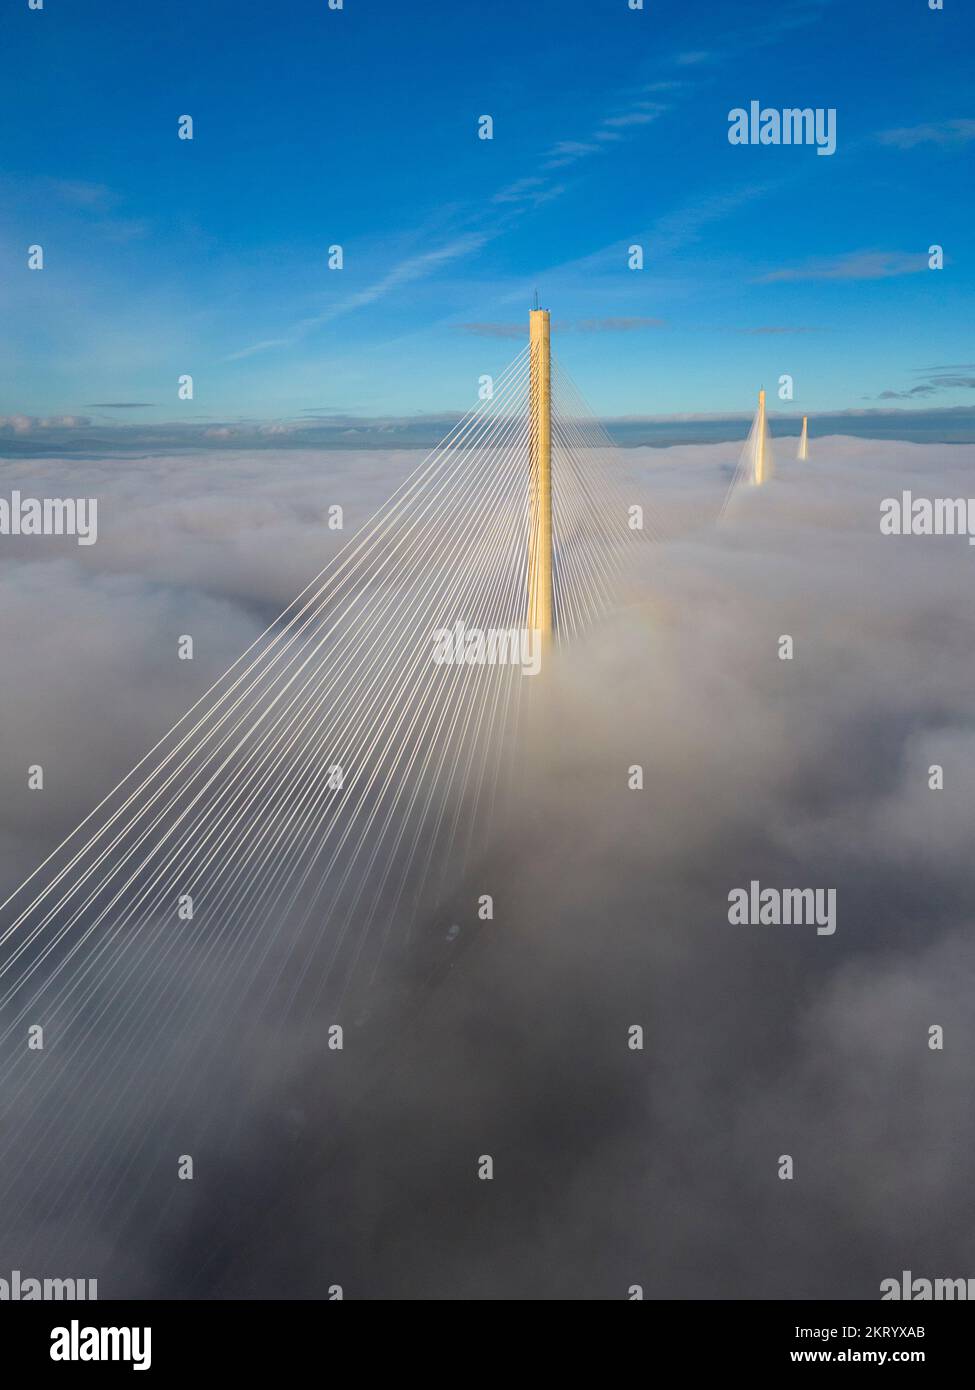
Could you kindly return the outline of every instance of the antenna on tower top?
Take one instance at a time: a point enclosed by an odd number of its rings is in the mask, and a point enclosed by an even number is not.
[[[538,312],[539,306],[539,297],[537,287],[534,292],[533,301],[533,310]]]

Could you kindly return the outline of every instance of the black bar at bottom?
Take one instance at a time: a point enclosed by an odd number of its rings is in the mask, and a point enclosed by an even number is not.
[[[64,1382],[85,1372],[154,1375],[164,1380],[191,1372],[239,1373],[250,1378],[268,1371],[326,1371],[336,1367],[336,1355],[364,1356],[363,1372],[377,1373],[386,1357],[401,1375],[415,1358],[429,1365],[441,1353],[454,1360],[468,1336],[469,1369],[455,1361],[450,1378],[512,1373],[514,1350],[505,1335],[508,1326],[520,1335],[517,1362],[521,1367],[532,1343],[549,1379],[560,1362],[570,1368],[588,1345],[602,1356],[634,1352],[645,1370],[660,1367],[748,1372],[757,1369],[785,1372],[797,1366],[868,1365],[889,1369],[957,1367],[972,1345],[973,1320],[967,1303],[648,1302],[618,1310],[610,1324],[574,1316],[570,1332],[557,1320],[551,1328],[541,1302],[527,1303],[515,1312],[503,1312],[492,1302],[466,1315],[458,1304],[427,1316],[413,1303],[404,1323],[402,1305],[349,1301],[341,1302],[191,1302],[0,1303],[4,1361],[22,1375],[51,1370]]]

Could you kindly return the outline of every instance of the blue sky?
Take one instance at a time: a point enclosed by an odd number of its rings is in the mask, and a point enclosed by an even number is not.
[[[206,4],[46,0],[42,12],[9,0],[3,21],[5,79],[0,97],[0,413],[147,422],[306,418],[310,412],[399,416],[469,407],[480,374],[498,372],[517,350],[534,286],[554,315],[557,353],[601,416],[747,411],[758,385],[795,377],[795,408],[811,411],[969,405],[973,398],[974,18],[961,0],[932,13],[925,0],[648,1],[634,13],[624,0],[428,0],[423,5],[355,0],[332,12],[323,0],[207,0]],[[836,107],[838,150],[728,144],[728,112],[755,99],[765,107]],[[44,271],[26,269],[27,246],[44,245]],[[627,246],[645,246],[645,270],[627,269]],[[195,400],[177,400],[177,377],[193,374]],[[927,269],[930,244],[945,246],[945,269]],[[328,271],[328,245],[343,245],[345,268]],[[480,115],[494,117],[494,140],[476,138]],[[194,117],[193,141],[176,138],[180,115]]]

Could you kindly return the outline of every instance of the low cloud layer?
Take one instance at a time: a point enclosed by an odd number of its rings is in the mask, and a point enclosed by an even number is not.
[[[808,464],[793,462],[794,441],[779,439],[777,477],[766,489],[737,492],[720,527],[711,524],[738,458],[729,443],[621,452],[623,494],[653,504],[675,539],[647,550],[627,607],[561,659],[526,737],[526,783],[444,900],[427,902],[413,941],[395,953],[384,976],[343,1005],[346,1049],[329,1053],[324,1031],[251,1026],[223,1052],[201,1026],[146,1041],[156,1069],[204,1056],[212,1084],[195,1100],[187,1085],[170,1108],[139,1095],[135,1059],[113,1105],[147,1107],[151,1176],[111,1148],[111,1108],[88,1115],[65,1075],[54,1125],[102,1137],[82,1210],[58,1211],[59,1182],[77,1181],[78,1154],[51,1143],[46,1191],[5,1201],[0,1266],[99,1277],[101,1295],[272,1296],[407,1298],[624,1298],[635,1283],[650,1297],[878,1298],[880,1281],[906,1268],[930,1277],[975,1275],[975,1245],[967,1219],[975,1145],[970,1093],[973,875],[968,832],[975,807],[971,577],[975,554],[962,537],[882,537],[879,504],[888,495],[967,496],[972,447],[812,436]],[[290,453],[49,464],[38,486],[101,496],[99,544],[82,554],[54,539],[22,540],[3,576],[3,648],[20,654],[5,696],[0,874],[11,888],[335,551],[323,518],[334,501],[362,520],[407,471],[412,455]],[[728,892],[747,883],[836,889],[837,930],[729,925]],[[35,748],[52,771],[42,799],[21,789]],[[192,671],[171,658],[179,631],[200,634]],[[176,1154],[196,1155],[194,1182],[176,1182]],[[478,922],[476,901],[494,895],[495,920]],[[944,791],[928,790],[930,765],[944,766]],[[493,1156],[494,1180],[477,1179],[480,1156]],[[779,660],[781,635],[794,638],[794,660]],[[644,790],[627,787],[632,765],[643,766]],[[927,1046],[933,1024],[944,1028],[944,1050]],[[794,1160],[794,1180],[777,1176],[783,1154]],[[631,1026],[644,1029],[643,1050],[627,1046]]]

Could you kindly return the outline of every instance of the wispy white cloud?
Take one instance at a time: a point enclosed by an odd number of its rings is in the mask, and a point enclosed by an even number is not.
[[[960,118],[937,123],[928,123],[880,132],[877,137],[880,143],[903,149],[908,149],[927,144],[934,144],[946,146],[963,146],[975,140],[975,119]]]
[[[563,185],[553,185],[540,176],[530,176],[518,180],[503,188],[493,195],[492,202],[499,203],[526,204],[538,206],[558,196],[564,191]],[[566,153],[562,159],[549,162],[545,167],[554,168],[566,164],[579,157],[578,153],[571,154]],[[573,142],[562,142],[567,146]]]
[[[299,330],[306,330],[377,301],[402,285],[424,278],[448,263],[478,250],[490,239],[488,234],[477,232],[464,235],[447,244],[402,260],[380,279],[319,314],[301,320],[298,326]]]
[[[258,342],[226,356],[224,360],[229,361],[240,360],[274,348],[289,345],[293,342],[293,338],[273,338]]]
[[[101,212],[108,211],[119,203],[119,195],[107,186],[100,183],[77,180],[48,178],[41,181],[49,193],[63,202],[74,207]]]
[[[644,109],[631,111],[621,115],[610,117],[604,120],[603,125],[608,128],[617,128],[649,124],[658,118],[667,108],[662,105],[653,110]]]
[[[550,170],[563,167],[603,151],[606,145],[623,140],[628,130],[651,124],[670,108],[660,102],[638,98],[631,101],[625,110],[602,118],[590,134],[581,139],[559,141],[546,152],[544,168]]]
[[[488,233],[469,233],[439,247],[404,259],[378,280],[321,311],[298,320],[285,336],[266,340],[250,345],[228,356],[225,360],[236,360],[279,347],[290,346],[315,328],[376,302],[400,287],[428,276],[446,264],[481,248],[489,238]]]
[[[601,146],[592,140],[585,141],[568,140],[558,142],[550,150],[544,167],[549,170],[566,166],[590,154],[599,152]]]

